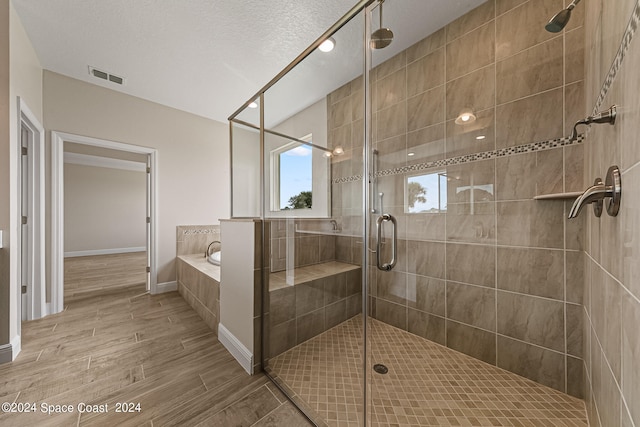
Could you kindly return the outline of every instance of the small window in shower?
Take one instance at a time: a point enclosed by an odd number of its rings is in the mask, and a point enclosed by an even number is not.
[[[447,177],[444,170],[427,174],[414,175],[406,177],[405,186],[405,212],[410,213],[439,213],[446,212],[447,208]]]
[[[292,142],[281,147],[271,152],[272,169],[272,191],[274,195],[272,209],[276,210],[308,209],[312,207],[312,148],[296,142]],[[311,134],[301,139],[307,142],[311,142]]]

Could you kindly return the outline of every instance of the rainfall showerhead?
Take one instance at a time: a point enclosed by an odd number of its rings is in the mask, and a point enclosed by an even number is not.
[[[571,4],[568,7],[552,17],[545,27],[546,30],[553,33],[557,33],[563,30],[569,21],[571,16],[571,12],[580,1],[581,0],[573,0]]]
[[[380,19],[380,28],[372,33],[370,42],[371,48],[376,49],[382,49],[390,45],[393,40],[394,35],[392,31],[388,28],[383,27],[382,22],[382,9],[384,0],[380,0],[380,9],[379,13]]]

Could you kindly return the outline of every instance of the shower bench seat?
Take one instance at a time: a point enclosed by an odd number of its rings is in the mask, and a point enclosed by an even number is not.
[[[287,279],[287,271],[276,272],[269,275],[269,302],[271,333],[269,356],[273,357],[332,328],[362,312],[361,266],[334,261],[301,267],[295,268]]]

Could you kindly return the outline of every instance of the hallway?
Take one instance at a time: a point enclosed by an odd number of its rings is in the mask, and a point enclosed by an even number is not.
[[[308,425],[306,421],[263,374],[249,376],[218,341],[215,335],[176,292],[153,296],[145,293],[143,284],[115,289],[81,293],[66,299],[64,313],[22,324],[22,351],[14,362],[0,366],[0,401],[32,404],[33,413],[0,413],[0,425],[7,426],[117,425],[121,426],[206,425],[237,426]],[[42,410],[53,405],[70,405],[73,412],[47,415]],[[78,413],[80,403],[97,406],[97,410],[108,410],[108,413]],[[123,402],[130,403],[131,412],[124,413],[116,411]]]

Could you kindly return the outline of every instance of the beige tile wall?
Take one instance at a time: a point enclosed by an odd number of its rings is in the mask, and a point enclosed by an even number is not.
[[[185,300],[198,314],[212,330],[217,335],[218,332],[220,299],[219,283],[211,277],[179,258],[176,258],[176,267],[178,290],[181,295]]]
[[[269,338],[266,342],[268,347],[267,356],[272,358],[362,312],[361,269],[356,269],[346,272],[333,273],[329,263],[339,259],[343,262],[359,265],[360,261],[339,257],[342,246],[338,245],[341,239],[352,239],[331,235],[333,227],[329,219],[274,219],[269,221],[268,229],[270,234],[270,273],[283,272],[287,267],[287,257],[293,257],[296,277],[304,274],[305,267],[325,264],[325,274],[321,277],[291,286],[281,287],[264,291],[268,298],[265,307],[267,311]],[[312,234],[297,232],[296,230],[323,232],[328,234]],[[343,224],[337,224],[341,229]]]
[[[640,270],[640,196],[637,187],[640,183],[640,111],[638,107],[640,103],[640,42],[634,34],[640,19],[640,6],[636,0],[624,0],[614,1],[592,0],[585,3],[586,63],[586,107],[589,112],[615,104],[619,106],[619,115],[615,126],[593,126],[585,139],[585,170],[583,186],[589,185],[597,177],[604,177],[609,165],[618,165],[622,172],[623,196],[619,216],[611,217],[606,214],[597,219],[589,212],[586,216],[586,232],[584,268],[584,347],[585,395],[591,426],[640,426]],[[599,99],[602,89],[606,89],[606,96]],[[632,22],[633,31],[626,32]],[[612,64],[616,67],[611,74]]]
[[[404,210],[404,174],[391,174],[378,177],[378,191],[384,193],[383,209],[397,217],[399,225],[399,261],[393,273],[371,271],[371,313],[378,319],[573,395],[582,396],[582,344],[583,218],[567,223],[568,201],[533,201],[535,195],[583,189],[583,144],[506,156],[425,170],[445,173],[449,177],[447,213],[407,214]],[[371,74],[373,107],[373,145],[378,151],[379,171],[559,138],[569,133],[570,123],[584,116],[584,7],[577,7],[566,31],[554,35],[543,30],[547,20],[566,5],[564,0],[491,0],[377,67]],[[333,217],[357,233],[361,212],[362,180],[346,179],[362,173],[362,79],[357,79],[328,95],[330,144],[343,146],[346,155],[333,158],[332,178],[341,180],[333,185]],[[337,238],[335,259],[357,263],[363,243],[355,238]],[[472,125],[459,126],[453,121],[465,107],[472,107],[478,118]],[[477,184],[490,185],[491,190],[485,190],[457,191]]]
[[[207,247],[212,241],[220,241],[221,239],[219,225],[185,225],[176,227],[176,243],[177,241],[176,252],[176,256],[202,253],[203,255]]]

